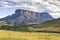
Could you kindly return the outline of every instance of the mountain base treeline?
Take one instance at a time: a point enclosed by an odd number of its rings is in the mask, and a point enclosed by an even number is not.
[[[54,33],[60,33],[60,28],[56,27],[58,28],[54,27],[38,27],[38,25],[32,25],[34,24],[30,25],[26,25],[18,26],[14,26],[2,25],[0,28],[0,30],[7,30],[12,31],[25,32],[41,32]]]

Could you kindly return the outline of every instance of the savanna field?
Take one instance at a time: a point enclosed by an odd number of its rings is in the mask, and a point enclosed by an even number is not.
[[[48,33],[36,32],[18,32],[12,31],[0,30],[0,40],[60,40],[60,34],[56,33]]]

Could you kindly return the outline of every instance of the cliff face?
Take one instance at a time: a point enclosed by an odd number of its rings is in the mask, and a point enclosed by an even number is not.
[[[17,9],[15,12],[15,14],[13,14],[4,18],[0,19],[1,20],[3,20],[9,23],[9,24],[18,25],[26,24],[33,23],[31,24],[35,23],[39,23],[43,22],[54,19],[48,14],[50,13],[44,12],[40,13],[27,10]]]

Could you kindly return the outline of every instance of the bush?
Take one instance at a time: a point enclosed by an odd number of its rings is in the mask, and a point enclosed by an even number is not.
[[[0,29],[4,30],[8,30],[17,31],[28,31],[28,27],[24,27],[18,26],[14,26],[2,25]]]

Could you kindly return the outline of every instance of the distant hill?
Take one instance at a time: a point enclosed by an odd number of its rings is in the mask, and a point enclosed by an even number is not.
[[[45,22],[40,24],[40,26],[45,27],[43,26],[48,27],[60,27],[60,18],[58,19],[56,19],[48,21]]]
[[[48,21],[45,22],[37,25],[36,28],[38,31],[42,31],[40,30],[45,31],[43,30],[47,31],[51,31],[60,32],[60,18],[58,19],[56,19]]]
[[[48,12],[42,12],[42,13],[31,11],[27,10],[17,9],[16,11],[15,9],[15,14],[13,14],[4,18],[0,19],[0,21],[4,21],[8,23],[6,24],[12,25],[16,25],[17,26],[27,24],[35,24],[40,23],[50,20],[54,19],[51,17],[51,14],[50,16]]]
[[[17,31],[21,31],[25,32],[26,31],[39,32],[43,32],[56,33],[60,33],[60,18],[58,19],[57,19],[46,21],[42,23],[36,24],[32,24],[26,25],[14,26],[2,25],[0,29],[7,30]]]

